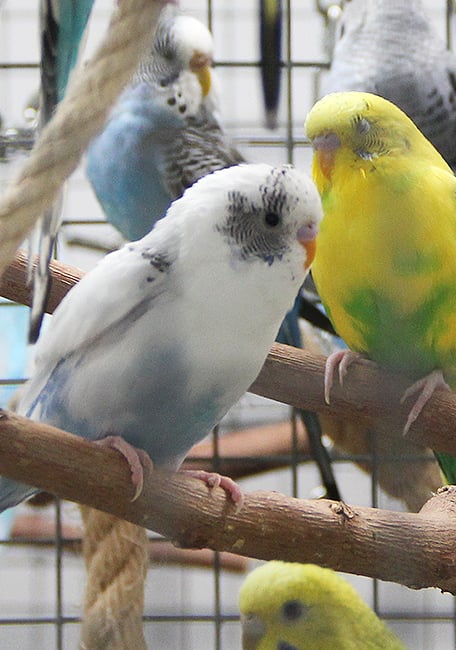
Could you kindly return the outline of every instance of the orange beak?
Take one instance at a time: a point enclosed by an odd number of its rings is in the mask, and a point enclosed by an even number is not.
[[[316,239],[310,241],[304,242],[300,242],[306,251],[306,259],[304,267],[307,270],[313,262],[316,252]]]
[[[210,67],[212,63],[212,58],[200,52],[196,51],[192,57],[189,66],[191,71],[195,73],[201,85],[203,97],[206,97],[210,90],[211,86],[211,72]]]

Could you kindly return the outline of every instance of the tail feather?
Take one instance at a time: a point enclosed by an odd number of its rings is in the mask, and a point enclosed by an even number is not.
[[[2,477],[0,477],[0,512],[17,505],[26,499],[39,491],[37,488]]]
[[[309,411],[297,410],[307,432],[312,454],[318,466],[323,485],[324,485],[327,498],[339,501],[341,497],[332,468],[331,459],[327,450],[322,442],[322,432],[318,415]],[[302,345],[302,340],[299,322],[299,316],[302,300],[301,293],[299,293],[292,308],[287,314],[282,324],[276,339],[278,342],[300,348]]]
[[[452,485],[456,485],[456,457],[446,453],[442,452],[435,452],[435,455],[442,471],[446,478],[448,484]]]

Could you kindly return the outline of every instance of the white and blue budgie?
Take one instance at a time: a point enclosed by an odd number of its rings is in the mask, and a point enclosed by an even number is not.
[[[107,218],[126,239],[133,240],[144,236],[156,221],[163,216],[172,200],[181,196],[184,190],[207,173],[243,162],[243,158],[222,130],[217,117],[218,98],[212,69],[213,47],[212,35],[200,21],[169,6],[163,9],[150,51],[141,64],[131,84],[119,98],[102,133],[92,142],[87,155],[87,175]]]
[[[51,118],[57,104],[64,96],[70,73],[77,61],[80,43],[91,12],[93,0],[41,0],[40,6],[41,40],[41,88],[40,111],[40,127],[44,126]],[[49,288],[49,278],[48,267],[61,221],[61,201],[61,195],[54,205],[43,214],[37,224],[31,239],[30,260],[37,252],[40,260],[33,272],[32,304],[30,318],[29,340],[32,344],[38,339]]]
[[[292,304],[314,254],[316,236],[321,215],[321,202],[311,179],[289,166],[275,168],[265,164],[235,166],[203,177],[172,204],[167,213],[144,238],[106,256],[62,301],[39,343],[34,374],[26,386],[18,409],[19,413],[92,440],[108,439],[129,461],[135,486],[140,491],[142,478],[141,456],[146,452],[157,466],[177,470],[192,445],[204,437],[248,388],[258,374],[286,312]],[[0,479],[0,510],[11,507],[35,492],[35,488],[4,479]],[[220,481],[238,504],[242,499],[239,488],[225,477]],[[212,485],[214,475],[196,474]]]
[[[92,143],[88,150],[87,161],[87,174],[108,220],[129,240],[140,238],[149,231],[153,223],[163,216],[172,200],[178,197],[199,178],[209,173],[245,161],[223,131],[217,117],[218,96],[215,77],[211,67],[213,52],[213,38],[206,26],[194,18],[180,13],[173,7],[163,9],[150,52],[138,70],[132,83],[123,93],[112,112],[105,129]],[[298,321],[298,311],[305,301],[299,297],[292,312],[288,314],[279,332],[278,341],[297,347],[302,347]],[[308,431],[315,432],[311,437],[316,458],[325,476],[331,474],[324,448],[321,444],[316,415],[303,413]],[[341,498],[336,490],[326,487],[331,498]],[[335,483],[331,476],[324,483]]]
[[[322,85],[323,94],[340,91],[359,91],[375,93],[391,101],[404,111],[434,145],[452,168],[456,169],[456,56],[450,51],[433,27],[420,0],[352,0],[343,3],[343,11],[339,23],[331,68]]]

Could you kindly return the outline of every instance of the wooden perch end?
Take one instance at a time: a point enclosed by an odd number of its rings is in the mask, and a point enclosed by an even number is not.
[[[13,260],[5,270],[0,279],[0,295],[10,300],[29,306],[31,305],[31,291],[27,284],[27,254],[22,250],[18,250]],[[46,306],[46,310],[50,313],[52,313],[69,290],[83,277],[84,273],[81,269],[64,264],[53,259],[50,264],[50,273],[51,281],[49,294]],[[35,260],[34,267],[38,263]]]
[[[456,487],[445,488],[430,500],[419,514],[413,514],[351,506],[326,500],[300,500],[269,492],[257,492],[245,495],[245,504],[238,514],[222,489],[209,490],[204,484],[181,473],[174,474],[157,470],[146,476],[143,492],[135,502],[130,502],[134,492],[125,460],[114,450],[100,447],[79,437],[7,412],[0,412],[0,474],[16,480],[29,483],[68,499],[102,510],[167,536],[177,545],[186,548],[208,548],[266,560],[276,558],[290,561],[313,562],[339,570],[396,582],[415,588],[434,587],[456,594]]]

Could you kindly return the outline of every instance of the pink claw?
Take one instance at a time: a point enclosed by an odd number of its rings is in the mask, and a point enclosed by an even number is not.
[[[349,366],[355,361],[362,362],[366,362],[367,360],[365,356],[360,353],[345,349],[334,352],[328,356],[325,365],[324,388],[324,393],[325,401],[329,406],[330,402],[330,393],[333,385],[336,368],[338,368],[338,374],[340,386],[343,386],[344,380],[347,374]]]
[[[240,511],[244,502],[244,496],[241,489],[237,483],[232,479],[230,477],[224,476],[214,472],[209,472],[202,470],[180,470],[196,479],[201,480],[211,489],[218,487],[220,487],[226,491],[235,505],[236,507],[236,512]]]
[[[417,419],[423,408],[433,394],[435,390],[442,389],[450,391],[452,390],[445,380],[441,370],[435,370],[413,384],[405,391],[401,398],[401,404],[405,402],[407,398],[419,392],[420,393],[412,408],[409,413],[403,432],[405,436],[416,419]]]
[[[131,471],[131,477],[132,483],[135,488],[135,492],[131,502],[135,501],[142,493],[144,480],[144,469],[152,470],[153,466],[152,462],[148,454],[142,449],[134,447],[126,441],[121,436],[113,435],[109,435],[95,442],[100,445],[109,447],[116,450],[124,456],[128,463]]]

